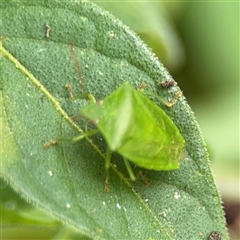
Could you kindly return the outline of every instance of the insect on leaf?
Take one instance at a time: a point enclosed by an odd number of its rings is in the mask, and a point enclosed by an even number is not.
[[[93,112],[96,111],[96,105],[103,110],[102,111],[97,122],[97,126],[105,138],[111,151],[116,151],[124,157],[141,167],[153,170],[171,170],[179,168],[179,164],[183,156],[184,140],[177,127],[161,108],[146,97],[139,91],[133,89],[129,83],[125,82],[114,92],[104,99],[102,105],[92,104],[85,106],[82,110],[83,115],[92,120],[96,120],[96,113],[94,116]]]
[[[182,96],[169,112],[163,110],[174,120],[174,124],[160,108],[156,109],[144,95],[149,91],[156,93],[165,100],[172,98],[172,93],[179,89],[167,82],[166,87],[158,86],[163,81],[173,79],[168,72],[139,38],[132,31],[113,16],[90,2],[78,0],[72,1],[37,1],[25,0],[19,1],[9,0],[1,2],[0,12],[2,17],[0,39],[1,99],[0,103],[2,130],[0,139],[1,147],[1,176],[26,200],[91,239],[107,240],[126,239],[207,239],[213,230],[220,233],[221,239],[228,239],[220,198],[209,164],[209,159],[205,144],[192,110]],[[81,96],[85,90],[79,86],[78,70],[73,66],[71,54],[69,50],[69,41],[71,41],[81,68],[81,72],[86,82],[87,91],[98,99],[103,99],[103,106],[95,104],[95,110],[88,105],[82,109],[89,113],[88,108],[93,109],[91,119],[99,121],[93,130],[101,132],[110,148],[119,153],[111,157],[117,167],[110,170],[109,195],[103,191],[105,176],[104,156],[105,148],[102,140],[98,135],[90,141],[84,140],[75,143],[64,141],[46,151],[42,146],[53,139],[49,146],[55,144],[58,138],[71,138],[82,134],[85,126],[82,121],[73,121],[73,117],[83,108],[84,100],[70,101],[65,85],[72,86],[73,96]],[[150,141],[149,150],[144,154],[152,154],[149,159],[153,159],[156,142],[171,151],[170,136],[179,150],[184,146],[186,154],[178,171],[143,171],[141,178],[148,187],[143,186],[142,181],[132,182],[125,178],[124,163],[127,158],[134,163],[140,160],[130,157],[130,154],[139,154],[127,133],[134,130],[132,126],[136,127],[134,138],[138,141],[142,140],[144,148]],[[121,96],[120,90],[128,87],[121,85],[127,81],[133,86],[140,86],[143,80],[147,85],[147,90],[143,93],[129,89],[124,91],[120,105],[124,106],[123,98],[136,104],[130,108],[131,121],[119,116],[120,109],[116,108],[111,113],[110,104],[112,98]],[[115,148],[111,147],[113,141],[108,139],[111,132],[104,121],[113,119],[115,124],[120,126],[121,138],[116,133],[111,137],[115,139]],[[132,10],[140,6],[145,14],[147,3],[133,3]],[[166,155],[174,157],[175,153],[167,151],[159,161],[164,166],[163,160],[167,161]],[[176,130],[176,122],[181,134]],[[176,157],[180,163],[182,157]],[[184,136],[185,144],[180,135]],[[154,97],[154,102],[160,101]],[[155,127],[150,131],[149,126]]]

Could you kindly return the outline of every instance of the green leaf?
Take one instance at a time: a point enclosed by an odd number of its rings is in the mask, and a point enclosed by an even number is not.
[[[1,235],[2,239],[57,239],[55,240],[62,239],[66,240],[69,239],[73,240],[74,239],[83,240],[88,239],[83,236],[72,231],[69,227],[63,226],[56,221],[50,218],[41,212],[35,209],[28,207],[30,208],[16,209],[11,209],[1,206],[0,207],[2,220],[1,225]]]
[[[22,200],[18,194],[17,194],[8,186],[0,179],[1,183],[0,207],[1,215],[1,238],[4,239],[50,239],[54,240],[65,239],[63,240],[72,239],[84,240],[88,239],[78,233],[74,232],[70,227],[64,226],[54,219],[50,217],[42,211],[35,208],[31,205]]]
[[[82,234],[94,239],[206,239],[212,231],[219,231],[224,240],[227,236],[220,198],[209,165],[208,153],[191,110],[182,96],[173,107],[169,108],[156,101],[172,119],[180,130],[186,142],[186,155],[179,170],[166,172],[149,171],[143,174],[143,181],[130,182],[122,158],[116,154],[112,155],[113,163],[110,173],[109,194],[103,192],[105,179],[104,156],[106,145],[100,135],[75,143],[64,141],[46,150],[42,147],[52,139],[59,137],[72,138],[83,131],[84,123],[81,119],[74,121],[85,101],[81,100],[71,101],[65,87],[66,83],[72,86],[74,95],[79,95],[83,92],[79,84],[79,80],[69,46],[70,42],[74,46],[88,92],[92,93],[97,99],[103,99],[124,82],[129,81],[133,87],[138,88],[143,81],[147,83],[147,88],[167,100],[172,98],[179,88],[163,89],[159,88],[158,83],[171,78],[168,72],[135,34],[108,13],[88,2],[72,1],[2,1],[0,10],[2,18],[0,32],[2,45],[1,49],[1,122],[2,126],[1,145],[1,176],[23,197],[59,220],[75,229]],[[47,24],[50,28],[49,36],[46,35]],[[139,172],[140,168],[135,168],[135,175]],[[149,182],[150,186],[145,186],[144,182]]]
[[[92,0],[98,5],[112,13],[127,25],[139,35],[142,40],[148,44],[148,45],[167,67],[174,70],[181,68],[185,58],[185,52],[180,38],[175,28],[172,20],[165,6],[168,2],[156,1],[140,1],[137,3],[133,1],[124,1],[124,5],[121,1],[113,1],[109,0],[101,1],[96,1]],[[179,4],[182,5],[186,3],[182,2]],[[179,2],[174,4],[178,6]]]

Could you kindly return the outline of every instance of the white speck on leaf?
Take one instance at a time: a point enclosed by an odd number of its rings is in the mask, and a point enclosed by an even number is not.
[[[52,171],[48,171],[49,176],[53,176],[53,175]]]
[[[46,48],[44,49],[40,49],[36,51],[37,53],[42,52],[48,50]]]
[[[109,34],[111,37],[114,37],[115,35],[114,31],[110,31]]]
[[[165,219],[167,215],[166,212],[163,212],[158,214],[161,215],[162,215]]]
[[[71,206],[68,202],[66,205],[67,208],[70,208]]]
[[[119,203],[117,203],[116,206],[118,209],[121,209],[121,205],[120,207]]]
[[[174,193],[174,198],[176,199],[180,198],[180,194],[177,192]]]

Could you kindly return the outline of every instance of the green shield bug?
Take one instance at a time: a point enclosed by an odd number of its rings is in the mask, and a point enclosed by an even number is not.
[[[106,141],[107,145],[105,160],[105,166],[107,175],[105,183],[105,191],[108,191],[108,186],[109,172],[111,157],[111,152],[116,152],[122,156],[131,180],[135,180],[135,176],[128,161],[133,163],[138,166],[146,169],[159,171],[164,170],[174,170],[179,168],[180,162],[183,158],[183,154],[185,141],[177,127],[165,112],[148,98],[142,92],[146,85],[142,84],[139,90],[134,89],[129,82],[125,82],[101,102],[96,102],[95,98],[90,94],[84,94],[82,98],[91,101],[81,109],[81,113],[87,120],[91,121],[96,125],[96,129],[87,131],[72,139],[75,142],[91,136],[99,132],[101,133]],[[75,52],[71,49],[75,62],[75,66],[80,77],[80,85],[84,87],[79,67],[76,63],[76,59]],[[166,104],[170,107],[176,103],[177,99],[181,96],[180,90],[175,96],[172,102]],[[58,142],[58,140],[53,140],[45,145],[45,149]],[[71,99],[75,99],[71,91],[71,86],[67,84],[66,86],[70,94]]]
[[[159,171],[164,170],[171,170],[178,169],[183,156],[184,140],[177,127],[163,110],[150,100],[140,91],[135,90],[127,81],[116,90],[99,103],[96,102],[93,96],[90,93],[88,98],[93,100],[81,109],[81,114],[89,120],[94,122],[97,128],[86,132],[74,138],[73,141],[77,141],[95,134],[99,132],[103,135],[108,145],[106,155],[107,184],[109,175],[108,170],[110,166],[110,160],[111,152],[116,152],[122,155],[131,180],[136,180],[132,171],[128,160],[132,162],[138,166],[146,169]]]

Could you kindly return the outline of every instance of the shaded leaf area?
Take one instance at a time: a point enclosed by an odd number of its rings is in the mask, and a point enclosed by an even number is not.
[[[134,171],[139,177],[138,181],[132,183],[128,178],[121,156],[112,153],[113,164],[110,173],[109,194],[103,192],[105,179],[104,156],[106,145],[100,133],[89,140],[83,140],[74,144],[69,141],[63,141],[47,150],[42,145],[58,137],[71,138],[83,131],[85,124],[79,115],[81,106],[86,105],[86,100],[71,101],[65,85],[71,84],[74,96],[81,95],[84,91],[79,84],[79,80],[69,46],[70,42],[74,46],[87,91],[92,93],[98,99],[103,99],[125,81],[129,81],[133,87],[138,88],[143,81],[147,83],[147,89],[167,100],[172,99],[178,90],[177,86],[170,89],[161,89],[158,85],[161,81],[172,78],[168,72],[139,39],[126,27],[107,13],[90,3],[85,2],[31,1],[7,1],[1,3],[2,24],[0,28],[2,43],[1,70],[2,74],[1,83],[2,94],[1,99],[3,134],[1,140],[3,148],[1,159],[1,174],[19,194],[38,207],[92,239],[206,239],[211,231],[219,231],[224,239],[226,239],[225,223],[221,207],[220,197],[208,164],[208,155],[196,122],[190,109],[183,97],[170,109],[155,99],[157,104],[165,110],[179,128],[186,141],[186,153],[179,170],[166,172],[142,171],[142,176],[138,174],[140,169],[135,166]],[[49,36],[46,35],[47,24],[50,28]]]
[[[35,208],[31,205],[22,200],[20,196],[11,189],[10,186],[0,179],[1,196],[0,199],[1,223],[1,238],[4,239],[66,239],[74,239],[83,240],[88,239],[66,226],[64,226],[53,218],[50,217],[42,211]]]

